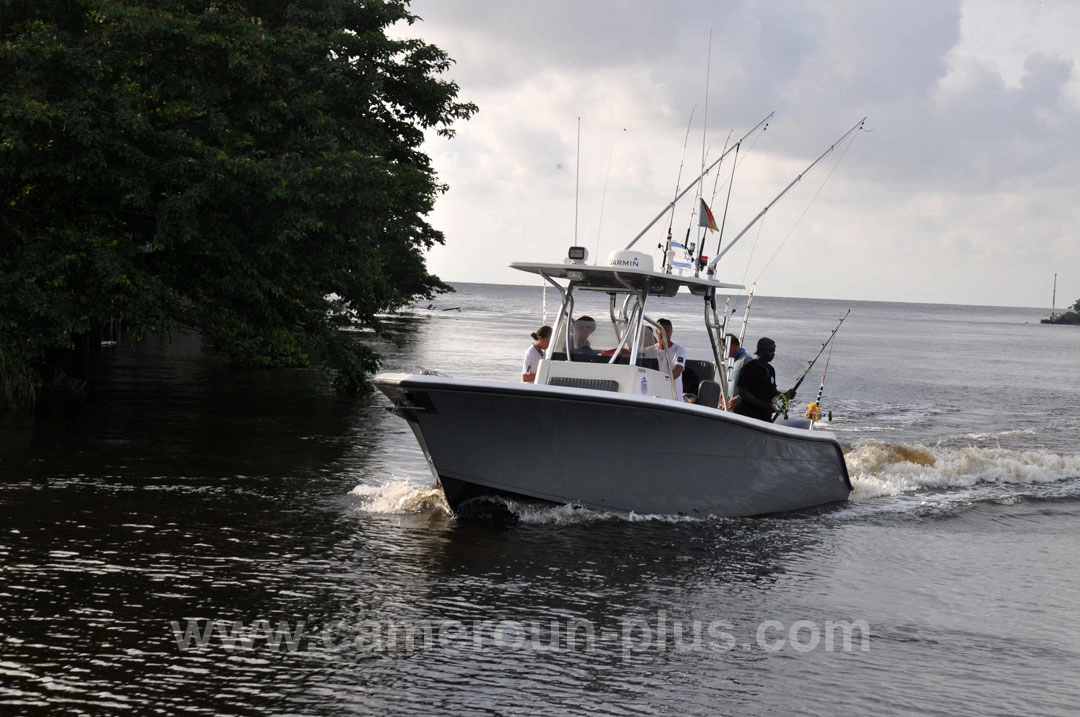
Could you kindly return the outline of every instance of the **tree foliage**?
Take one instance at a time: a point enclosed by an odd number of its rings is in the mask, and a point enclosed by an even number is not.
[[[336,370],[342,386],[358,389],[378,359],[339,329],[346,324],[378,325],[376,315],[448,288],[425,267],[424,252],[444,237],[424,219],[443,188],[421,147],[427,129],[451,137],[453,122],[469,118],[476,106],[457,101],[458,86],[440,78],[452,62],[442,50],[419,40],[388,37],[389,26],[416,20],[404,0],[200,0],[9,0],[0,5],[0,371],[35,382],[49,350],[64,348],[105,320],[122,319],[137,336],[179,325],[197,327],[240,365],[300,366],[317,354]]]

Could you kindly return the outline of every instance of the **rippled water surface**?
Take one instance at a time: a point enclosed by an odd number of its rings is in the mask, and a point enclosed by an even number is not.
[[[571,508],[540,510],[514,505],[522,521],[511,525],[463,522],[448,515],[412,434],[381,397],[337,398],[317,371],[243,373],[230,370],[188,335],[117,346],[104,355],[84,401],[45,402],[34,417],[5,418],[0,433],[0,714],[735,714],[1074,714],[1080,695],[1080,530],[1080,329],[1039,325],[1036,310],[756,298],[747,337],[770,335],[780,346],[775,364],[782,385],[795,377],[848,308],[829,366],[825,395],[856,489],[849,503],[794,515],[738,521],[611,515]],[[514,378],[531,331],[542,322],[540,288],[464,285],[429,309],[391,320],[399,343],[379,341],[389,369]],[[707,348],[688,331],[701,312],[688,296],[668,308],[693,358]],[[824,365],[818,365],[799,393],[815,395]]]

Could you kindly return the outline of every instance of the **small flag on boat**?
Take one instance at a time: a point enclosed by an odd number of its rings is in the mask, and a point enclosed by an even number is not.
[[[713,214],[703,198],[699,198],[700,203],[699,220],[699,227],[706,227],[711,231],[715,232],[719,230]]]
[[[677,241],[671,241],[672,254],[670,264],[673,267],[681,269],[692,269],[693,256],[691,251],[682,243]]]

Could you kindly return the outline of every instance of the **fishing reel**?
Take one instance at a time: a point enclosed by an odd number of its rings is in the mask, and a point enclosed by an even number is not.
[[[780,414],[786,420],[788,419],[789,409],[789,400],[785,393],[780,393],[772,400],[772,409],[775,414]]]

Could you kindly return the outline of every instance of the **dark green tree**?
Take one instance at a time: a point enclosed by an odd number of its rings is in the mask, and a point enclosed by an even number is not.
[[[51,351],[69,349],[104,321],[120,320],[137,336],[175,326],[195,327],[241,366],[297,366],[317,355],[335,370],[340,387],[358,390],[377,365],[376,355],[340,329],[350,323],[377,327],[376,315],[449,288],[425,269],[424,252],[444,237],[425,220],[443,187],[421,148],[427,129],[451,137],[453,122],[469,118],[477,108],[458,101],[456,84],[439,78],[452,62],[443,51],[420,40],[388,37],[390,25],[415,22],[406,0],[199,0],[4,0],[0,13],[0,408],[31,398]]]

